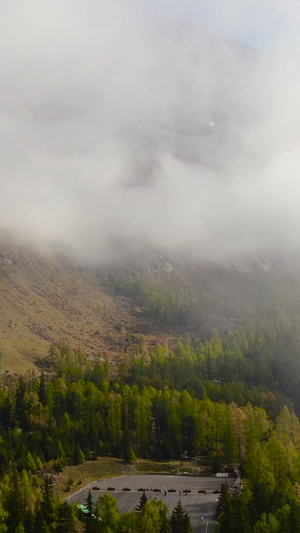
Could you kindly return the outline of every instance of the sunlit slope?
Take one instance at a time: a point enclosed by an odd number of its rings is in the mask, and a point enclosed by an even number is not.
[[[142,257],[132,255],[131,260],[121,260],[116,264],[95,269],[76,268],[72,262],[65,257],[40,253],[16,246],[6,246],[0,245],[0,348],[3,354],[3,369],[17,372],[32,368],[39,358],[46,356],[50,346],[64,340],[74,349],[81,349],[86,355],[94,355],[100,351],[113,362],[121,360],[125,352],[138,353],[143,345],[152,346],[158,342],[174,348],[177,340],[186,338],[187,333],[195,345],[218,332],[221,336],[253,323],[280,322],[300,317],[300,290],[298,260],[284,262],[273,259],[237,265],[221,264],[210,265],[185,258],[172,258],[152,252]]]
[[[100,348],[105,353],[109,353],[113,356],[120,351],[115,325],[126,320],[126,306],[122,306],[101,290],[98,280],[91,274],[81,272],[72,267],[70,263],[51,257],[43,257],[36,253],[15,248],[1,248],[0,253],[0,344],[3,354],[3,369],[23,371],[31,367],[37,358],[45,356],[50,344],[64,340],[76,349],[80,347],[88,354],[97,352]]]

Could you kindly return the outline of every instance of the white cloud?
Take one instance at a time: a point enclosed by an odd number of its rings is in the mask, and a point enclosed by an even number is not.
[[[292,22],[289,41],[283,26],[279,28],[278,15],[283,14],[283,3],[226,2],[226,15],[224,19],[225,3],[220,1],[214,23],[222,35],[238,28],[250,35],[257,16],[258,26],[267,27],[266,19],[274,15],[279,53],[255,52],[231,41],[221,41],[200,25],[156,18],[160,12],[155,2],[114,2],[73,0],[33,1],[13,1],[3,4],[0,22],[1,41],[0,56],[0,159],[1,167],[0,226],[37,243],[61,243],[89,260],[109,256],[112,241],[143,242],[170,248],[192,247],[202,255],[216,257],[252,252],[285,244],[297,245],[300,234],[298,211],[300,100],[296,32],[299,28],[299,19],[292,4],[284,13],[285,20]],[[199,19],[208,10],[208,3],[197,3]],[[175,13],[180,14],[179,2],[173,4]]]

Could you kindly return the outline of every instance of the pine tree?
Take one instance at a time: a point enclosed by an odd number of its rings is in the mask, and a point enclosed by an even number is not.
[[[139,513],[140,512],[142,511],[144,507],[148,500],[147,496],[146,495],[145,491],[144,491],[141,496],[138,504],[135,510]]]
[[[122,412],[122,432],[121,449],[122,457],[125,462],[130,462],[131,458],[130,453],[130,440],[128,424],[128,417],[127,406],[125,402],[125,400],[123,405]]]
[[[298,503],[294,500],[292,500],[291,505],[290,524],[290,531],[296,532],[300,532],[300,507]]]
[[[13,429],[15,426],[15,418],[14,414],[13,405],[9,397],[7,395],[4,400],[2,405],[1,416],[1,423],[4,429],[6,430]]]
[[[92,498],[91,490],[89,490],[88,495],[86,501],[86,505],[88,512],[85,517],[85,530],[84,528],[85,533],[94,533],[95,531],[95,520],[93,510],[94,512],[94,506]]]
[[[232,504],[230,492],[227,484],[223,484],[221,488],[221,494],[219,502],[219,511],[221,511],[218,518],[218,530],[217,528],[218,533],[233,533],[237,531],[236,526],[236,519]],[[240,529],[237,530],[240,531]]]
[[[51,476],[47,476],[45,479],[44,484],[42,491],[43,497],[41,504],[41,514],[45,523],[49,526],[51,531],[55,520],[55,512],[53,499],[52,480]]]
[[[20,524],[22,524],[25,512],[25,503],[20,484],[20,479],[18,474],[16,470],[13,470],[11,477],[11,486],[5,495],[3,508],[4,506],[6,517],[5,524],[8,528],[8,532],[14,532]]]
[[[72,458],[74,464],[76,465],[83,464],[85,460],[85,458],[84,454],[81,449],[79,444],[77,443],[75,447],[74,452]]]
[[[58,504],[56,511],[57,516],[55,533],[73,533],[76,531],[75,526],[75,521],[72,508],[67,502],[63,502]]]
[[[171,533],[192,533],[192,529],[191,522],[189,516],[187,512],[182,505],[181,501],[179,500],[171,515]]]
[[[38,392],[39,400],[43,406],[45,406],[47,402],[47,396],[46,381],[43,371],[40,377],[39,389]]]

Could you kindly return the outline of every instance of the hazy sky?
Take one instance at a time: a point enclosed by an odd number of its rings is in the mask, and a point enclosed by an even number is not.
[[[260,48],[273,48],[278,46],[278,42],[287,37],[291,28],[292,16],[291,6],[286,6],[283,1],[269,0],[228,0],[189,0],[185,2],[181,2],[172,0],[157,0],[150,2],[152,14],[159,14],[163,16],[189,20],[196,20],[206,25],[218,33],[225,34],[238,39],[249,45]],[[297,13],[296,5],[295,12]]]
[[[300,196],[300,170],[299,133],[300,129],[299,16],[297,2],[240,0],[191,1],[163,0],[134,1],[70,0],[9,0],[1,3],[0,15],[0,162],[1,166],[0,227],[24,239],[47,245],[57,243],[88,260],[100,260],[109,256],[111,249],[138,243],[175,250],[193,248],[201,257],[215,258],[273,250],[279,245],[297,246],[300,236],[299,202]],[[221,36],[232,36],[256,47],[260,52],[227,40]]]

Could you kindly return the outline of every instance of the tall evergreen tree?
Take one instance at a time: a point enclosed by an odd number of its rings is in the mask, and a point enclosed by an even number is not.
[[[171,515],[171,533],[192,533],[192,528],[190,519],[188,514],[184,507],[182,505],[181,500],[179,500]]]
[[[38,394],[39,400],[43,406],[45,406],[47,402],[47,396],[46,379],[44,374],[43,371],[40,377],[40,381],[39,385]]]
[[[231,497],[229,489],[227,484],[223,484],[221,488],[221,494],[219,502],[219,506],[220,512],[218,520],[218,525],[217,529],[218,533],[237,533],[241,530],[236,530],[236,517],[233,509]]]
[[[95,533],[96,529],[96,527],[94,515],[94,505],[93,503],[91,490],[89,490],[88,495],[86,501],[87,512],[85,516],[85,530],[84,528],[85,533]]]
[[[55,511],[53,497],[52,480],[51,476],[46,476],[43,487],[42,492],[43,496],[40,509],[41,509],[41,515],[43,519],[50,529],[50,531],[54,531]]]
[[[148,499],[146,495],[145,491],[144,491],[141,496],[137,506],[136,505],[136,509],[135,509],[138,513],[142,511],[144,507],[148,500]]]
[[[58,533],[73,533],[76,531],[75,526],[75,520],[72,508],[67,502],[62,502],[57,505],[56,512],[57,517],[56,521],[56,525],[55,532]]]
[[[125,462],[130,462],[131,458],[130,455],[130,440],[128,422],[128,413],[127,404],[126,400],[124,400],[122,408],[122,432],[121,449],[122,457]]]

